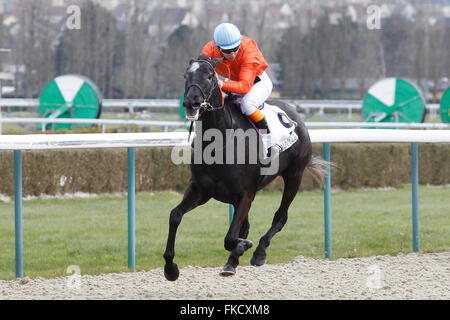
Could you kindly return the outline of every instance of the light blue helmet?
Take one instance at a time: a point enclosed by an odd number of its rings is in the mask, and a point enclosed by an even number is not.
[[[235,48],[240,45],[241,41],[241,34],[238,28],[234,25],[230,23],[222,23],[215,28],[214,35],[214,43],[219,47],[223,49],[231,49]]]

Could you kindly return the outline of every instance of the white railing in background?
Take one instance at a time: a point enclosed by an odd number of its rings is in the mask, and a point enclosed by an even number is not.
[[[131,125],[142,126],[156,126],[162,128],[165,133],[171,128],[175,127],[176,128],[186,126],[187,122],[179,121],[171,121],[149,120],[138,120],[116,119],[83,119],[61,118],[56,118],[52,119],[46,118],[0,118],[0,123],[31,123],[42,124],[42,131],[45,132],[46,130],[46,124],[58,123],[67,124],[81,124],[102,125],[102,132],[105,132],[106,128],[106,125],[122,125],[127,126]]]
[[[167,146],[190,145],[187,140],[188,132],[169,132],[165,133],[159,132],[149,132],[147,133],[127,133],[83,134],[48,134],[44,135],[40,134],[22,135],[6,135],[0,136],[0,150],[41,150],[60,149],[83,148],[103,148],[126,147],[146,147]]]
[[[42,132],[46,132],[46,124],[59,123],[68,124],[85,124],[98,125],[102,126],[102,132],[106,132],[106,125],[117,125],[128,126],[132,125],[139,126],[153,126],[160,127],[164,132],[168,132],[170,128],[180,128],[185,127],[190,123],[186,121],[171,121],[149,120],[106,119],[82,119],[60,118],[53,119],[43,118],[0,118],[0,125],[3,123],[22,123],[24,124],[29,123],[42,124]],[[356,122],[304,122],[308,128],[385,128],[408,129],[450,129],[450,124],[442,123],[390,123]]]
[[[102,99],[102,107],[109,108],[137,108],[135,107],[144,108],[178,108],[180,103],[179,99]],[[39,108],[39,99],[13,98],[4,98],[0,103],[0,108],[31,108],[35,109]]]
[[[191,145],[187,140],[188,136],[188,132],[146,132],[142,133],[68,134],[49,134],[43,135],[39,134],[23,135],[4,135],[0,136],[0,150],[40,150],[78,148],[101,148],[134,147],[176,146]],[[415,142],[450,143],[450,130],[413,130],[391,129],[313,129],[308,131],[312,143],[358,142]]]
[[[325,109],[347,110],[350,115],[355,110],[361,111],[363,100],[314,100],[292,99],[282,99],[280,100],[291,104],[308,112],[312,110],[317,110],[323,113]],[[131,111],[135,108],[159,108],[178,109],[180,104],[180,99],[103,99],[102,103],[102,107],[109,108],[129,108]],[[39,99],[11,98],[4,98],[0,103],[0,108],[20,108],[29,107],[37,109],[39,106]],[[427,104],[425,108],[433,114],[436,114],[439,109],[439,104]]]
[[[314,115],[325,116],[325,110],[332,110],[345,111],[350,120],[354,111],[361,112],[363,100],[315,100],[281,99],[293,106],[298,110],[306,113],[305,120]],[[102,108],[110,108],[114,110],[127,108],[129,113],[135,113],[139,109],[166,109],[173,113],[177,113],[180,101],[177,99],[104,99],[102,103]],[[106,125],[126,125],[149,126],[158,126],[165,132],[169,131],[169,128],[183,127],[185,124],[180,121],[158,121],[136,120],[102,119],[78,119],[74,120],[58,119],[49,119],[44,123],[80,123],[84,124],[88,123],[102,126],[102,132],[106,131]],[[0,99],[0,134],[2,134],[2,123],[40,123],[44,124],[40,118],[32,118],[2,117],[2,109],[6,109],[10,112],[15,109],[28,108],[32,108],[34,112],[38,113],[39,103],[39,99],[11,98]],[[382,124],[377,124],[371,125],[371,127],[384,128],[412,128],[435,129],[448,129],[450,126],[443,124],[429,124],[421,125],[404,123],[394,126],[390,126]],[[322,122],[307,123],[308,128],[326,128],[330,127],[349,128],[363,127],[362,123],[352,123],[340,122],[339,125]],[[427,112],[432,116],[436,117],[439,113],[440,104],[428,104],[426,107]],[[42,131],[46,132],[46,126],[42,126]],[[338,123],[334,121],[327,122]]]

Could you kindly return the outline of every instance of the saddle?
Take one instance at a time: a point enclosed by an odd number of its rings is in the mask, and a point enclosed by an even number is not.
[[[269,130],[270,134],[262,135],[251,120],[247,118],[250,123],[262,137],[263,143],[266,150],[266,156],[269,157],[272,152],[270,151],[281,152],[286,150],[294,144],[298,139],[298,137],[294,130],[298,124],[289,117],[286,113],[277,106],[266,103],[264,103],[257,108],[264,114]],[[242,97],[234,95],[234,104],[240,108],[240,101]]]

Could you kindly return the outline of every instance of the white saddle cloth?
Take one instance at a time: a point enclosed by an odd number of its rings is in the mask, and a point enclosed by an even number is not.
[[[293,145],[298,139],[298,137],[294,130],[298,124],[289,117],[286,113],[277,106],[264,103],[264,106],[260,110],[264,115],[266,119],[270,132],[270,141],[267,149],[271,147],[276,147],[281,152],[287,149]]]

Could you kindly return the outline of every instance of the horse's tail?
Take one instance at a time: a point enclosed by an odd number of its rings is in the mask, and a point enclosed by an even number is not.
[[[321,186],[323,190],[325,186],[324,178],[328,173],[328,168],[332,166],[336,166],[331,162],[325,160],[320,157],[316,156],[312,156],[312,157],[309,163],[306,168],[312,175]]]

